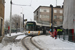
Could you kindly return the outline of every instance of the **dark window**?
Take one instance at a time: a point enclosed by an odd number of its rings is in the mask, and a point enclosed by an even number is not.
[[[38,18],[38,10],[37,12],[37,20]]]
[[[38,16],[38,12],[37,10],[37,14]]]
[[[54,18],[55,19],[58,17],[55,15]]]
[[[26,23],[26,28],[25,26],[26,30],[30,31],[34,31],[36,27],[36,24],[33,22],[30,22]]]
[[[46,12],[46,10],[43,11]]]

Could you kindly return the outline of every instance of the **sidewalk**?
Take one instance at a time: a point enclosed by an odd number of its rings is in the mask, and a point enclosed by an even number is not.
[[[60,35],[60,38],[59,37],[59,35],[57,35],[57,38],[61,39],[61,40],[65,40],[63,38],[63,35]],[[67,42],[68,40],[68,35],[64,35],[66,36],[64,37]]]
[[[75,43],[74,43],[67,41],[63,41],[58,38],[57,39],[53,38],[49,35],[47,36],[44,35],[40,36],[33,37],[33,39],[32,39],[34,43],[40,47],[41,48],[45,50],[75,50]]]

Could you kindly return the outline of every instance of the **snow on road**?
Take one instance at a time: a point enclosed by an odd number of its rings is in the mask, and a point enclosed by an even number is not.
[[[23,34],[25,33],[19,32],[17,33],[11,33],[11,36],[14,36]],[[9,34],[5,35],[8,36],[9,36]]]
[[[16,33],[11,33],[12,38],[13,36],[17,36],[18,37],[15,39],[21,39],[25,37],[26,35],[24,33],[20,32]],[[6,36],[10,37],[8,33]],[[16,35],[20,35],[18,36]]]
[[[24,44],[26,45],[29,50],[40,50],[38,48],[33,45],[30,39],[32,38],[30,37],[26,37],[24,40]]]
[[[67,41],[63,41],[59,39],[52,38],[49,34],[49,36],[42,35],[44,36],[38,36],[33,38],[33,43],[34,41],[37,45],[45,50],[75,50],[75,43],[74,43]]]
[[[52,38],[50,35],[46,36],[46,35],[41,35],[43,36],[39,36],[33,37],[32,41],[33,39],[33,43],[34,42],[40,47],[44,49],[45,50],[75,50],[75,43],[74,43],[67,41],[63,41],[59,39]],[[2,45],[4,44],[0,43],[0,50],[26,50],[24,46],[22,46],[21,41],[17,42],[14,42],[6,44],[8,45]],[[25,37],[27,35],[22,35],[19,34],[25,34],[20,32],[19,33],[15,34],[17,33],[13,33],[11,34],[12,36],[21,35],[16,37],[18,38],[15,39],[21,39]],[[8,36],[8,35],[7,34],[7,36]]]
[[[26,50],[26,48],[22,45],[21,41],[17,42],[12,42],[11,44],[11,42],[6,45],[5,45],[2,43],[0,43],[0,50]],[[20,35],[18,36],[17,36],[16,40],[20,39],[20,40],[26,36],[24,33],[19,32],[17,33],[11,33],[11,37],[13,37],[17,35]],[[6,36],[9,37],[10,37],[8,33]],[[22,34],[23,34],[23,35],[22,36]]]
[[[27,50],[22,46],[21,42],[16,42],[18,43],[9,43],[8,45],[4,46],[0,45],[1,49],[0,47],[0,50]]]

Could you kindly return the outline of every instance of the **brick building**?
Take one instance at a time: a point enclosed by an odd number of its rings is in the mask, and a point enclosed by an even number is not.
[[[38,23],[49,24],[51,23],[51,7],[47,6],[39,6],[34,12],[34,21],[35,19]],[[53,7],[53,22],[54,26],[58,26],[62,25],[63,21],[63,8],[59,6],[55,7]]]
[[[5,3],[5,0],[0,0],[0,42],[4,34],[4,13],[5,5],[4,7]]]

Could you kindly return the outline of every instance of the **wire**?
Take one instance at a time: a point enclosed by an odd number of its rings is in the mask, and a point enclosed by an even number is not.
[[[20,6],[30,6],[32,5],[27,5],[15,4],[13,2],[13,5]]]
[[[31,0],[30,5],[24,5],[12,3],[13,5],[20,6],[31,6],[32,4],[32,0]]]
[[[32,0],[31,0],[30,5],[32,5]]]

